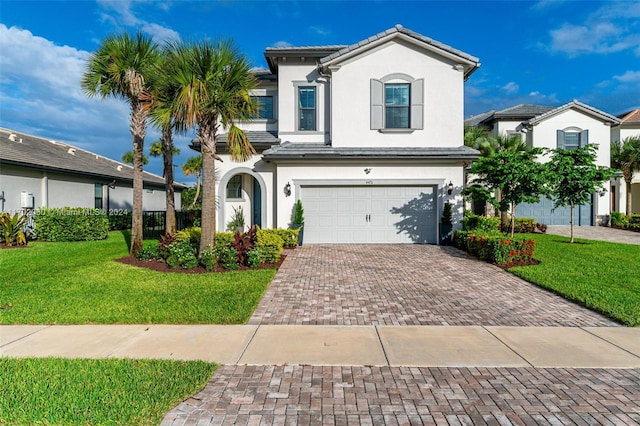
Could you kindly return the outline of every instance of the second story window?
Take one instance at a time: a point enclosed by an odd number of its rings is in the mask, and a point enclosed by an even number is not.
[[[561,130],[557,130],[557,148],[560,148],[570,150],[574,150],[583,147],[589,143],[588,138],[588,130],[579,131],[569,130],[565,131]]]
[[[254,119],[263,119],[270,120],[274,118],[273,109],[273,96],[252,96],[252,98],[256,104],[257,109]]]
[[[298,130],[303,131],[316,131],[316,87],[312,86],[300,86],[298,89]]]
[[[410,128],[410,83],[387,83],[385,86],[385,128]]]

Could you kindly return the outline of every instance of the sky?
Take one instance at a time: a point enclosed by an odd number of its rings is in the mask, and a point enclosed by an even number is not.
[[[118,99],[87,98],[80,89],[80,82],[88,57],[109,34],[143,31],[159,43],[169,40],[193,41],[231,39],[256,68],[266,68],[264,49],[271,46],[294,46],[352,44],[399,24],[409,29],[479,58],[482,65],[465,84],[465,118],[492,109],[501,109],[524,103],[557,107],[575,99],[615,116],[640,107],[640,1],[574,1],[552,0],[528,1],[324,1],[152,0],[14,1],[0,0],[0,127],[68,143],[117,160],[131,148],[128,104]],[[175,159],[177,181],[192,184],[194,178],[183,176],[179,166],[196,153],[188,148],[192,134],[176,137],[175,143],[182,152]],[[151,158],[145,170],[162,175],[162,160]],[[145,146],[159,139],[159,132],[149,126]]]

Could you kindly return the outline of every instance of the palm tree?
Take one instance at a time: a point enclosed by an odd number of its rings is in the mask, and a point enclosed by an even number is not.
[[[134,161],[134,155],[133,151],[129,150],[124,153],[121,158],[122,162],[127,163],[125,164],[133,165]],[[143,165],[147,165],[149,160],[147,156],[143,155],[143,160],[142,158]]]
[[[205,41],[198,43],[173,43],[168,46],[165,74],[171,83],[177,86],[176,96],[171,100],[169,108],[178,123],[186,128],[197,127],[196,136],[201,145],[203,179],[200,253],[213,244],[215,236],[216,213],[215,208],[215,173],[216,139],[221,129],[227,129],[227,149],[234,161],[243,161],[256,154],[245,133],[236,126],[236,122],[248,119],[255,113],[255,105],[250,96],[250,91],[257,86],[257,82],[250,70],[250,66],[245,57],[240,54],[230,41],[214,42]]]
[[[151,104],[152,98],[149,89],[149,80],[158,58],[157,45],[149,38],[140,33],[135,36],[124,34],[107,37],[87,61],[86,69],[81,82],[82,89],[87,96],[92,97],[98,96],[102,98],[113,97],[127,100],[131,108],[130,119],[130,130],[132,135],[133,153],[133,197],[131,254],[135,256],[142,246],[143,232],[142,226],[143,168],[143,152],[147,118]]]
[[[173,155],[179,155],[180,150],[173,145],[171,126],[164,126],[162,129],[162,136],[160,141],[153,142],[149,149],[149,155],[153,157],[163,156],[163,176],[165,179],[165,194],[166,198],[165,205],[165,232],[171,234],[176,233],[175,199],[173,167]],[[158,93],[153,99],[158,99]]]
[[[202,163],[202,156],[198,156],[190,157],[181,167],[185,176],[195,174],[196,178],[196,193],[194,197],[193,201],[189,209],[193,209],[198,199],[200,192],[201,181]]]
[[[622,171],[626,186],[626,213],[629,218],[632,214],[632,197],[631,188],[634,171],[640,171],[640,136],[626,137],[622,142],[616,141],[611,143],[611,167]]]

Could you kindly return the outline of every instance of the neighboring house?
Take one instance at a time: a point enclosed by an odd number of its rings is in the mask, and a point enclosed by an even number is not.
[[[484,126],[490,130],[490,134],[499,135],[520,135],[528,146],[549,149],[562,148],[567,149],[578,148],[589,143],[598,145],[596,164],[602,166],[610,166],[610,140],[611,126],[619,125],[620,119],[575,100],[556,108],[546,106],[528,105],[519,105],[499,111],[492,111],[471,117],[464,122],[469,126]],[[539,203],[531,204],[524,203],[516,207],[516,217],[534,217],[537,222],[549,225],[562,225],[570,223],[570,207],[554,209],[552,200],[544,198]],[[600,191],[600,195],[593,197],[591,203],[576,207],[574,214],[574,223],[578,225],[593,225],[607,222],[611,211],[610,195],[608,191]]]
[[[62,142],[50,140],[6,129],[0,128],[0,206],[2,211],[14,213],[26,208],[53,207],[75,207],[98,208],[108,211],[132,210],[132,194],[133,170],[131,166],[118,162]],[[145,210],[165,210],[164,177],[144,172],[144,182],[143,205]],[[181,184],[176,184],[175,189],[176,206],[180,206],[181,193],[186,187]]]
[[[640,137],[640,109],[636,109],[620,115],[619,114],[620,124],[611,128],[611,141],[622,141],[629,137]],[[626,213],[626,183],[624,179],[620,174],[611,180],[611,210]],[[631,209],[633,214],[640,214],[640,172],[636,172],[633,176],[631,188],[631,194],[632,204]]]
[[[217,163],[218,230],[224,230],[235,207],[243,206],[247,223],[268,227],[289,227],[295,200],[301,199],[305,214],[304,243],[438,243],[438,223],[445,201],[454,202],[456,224],[461,220],[464,167],[478,157],[478,152],[463,145],[463,83],[480,65],[477,58],[404,28],[399,25],[352,45],[266,48],[265,55],[270,70],[256,73],[261,85],[254,93],[262,108],[256,118],[243,126],[258,153],[245,163],[233,163],[226,152],[224,134],[218,141],[219,154],[225,162]]]

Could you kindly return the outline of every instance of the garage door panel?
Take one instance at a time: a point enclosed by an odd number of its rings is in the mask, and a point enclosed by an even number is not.
[[[304,241],[311,243],[436,243],[437,229],[435,194],[434,187],[386,186],[302,186],[302,197],[306,219]]]

